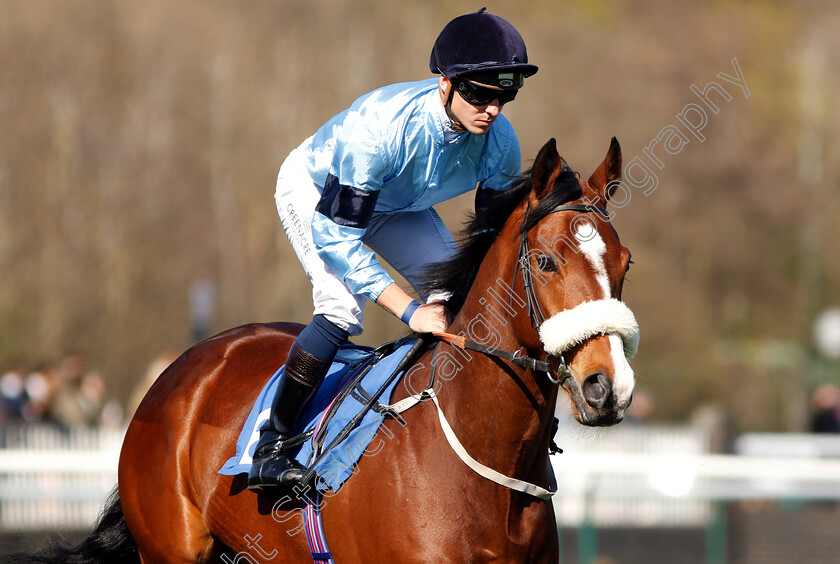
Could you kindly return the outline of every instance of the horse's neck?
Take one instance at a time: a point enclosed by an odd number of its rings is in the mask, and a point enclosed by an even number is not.
[[[458,375],[442,383],[441,403],[447,416],[460,436],[467,449],[477,457],[506,464],[505,472],[516,475],[530,472],[535,466],[543,466],[556,399],[556,389],[541,380],[533,372],[513,367],[500,359],[471,351],[461,352],[448,347],[452,359],[461,365]],[[487,299],[482,305],[480,297],[467,301],[449,331],[506,351],[518,351],[524,344],[517,336],[522,327],[521,319],[506,318],[501,305],[491,311]]]

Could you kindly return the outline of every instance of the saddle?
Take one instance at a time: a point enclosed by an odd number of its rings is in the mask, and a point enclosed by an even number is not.
[[[366,451],[387,416],[404,423],[400,415],[381,401],[387,401],[405,371],[413,365],[414,361],[429,345],[422,337],[411,336],[374,348],[355,345],[345,345],[340,349],[323,382],[314,395],[305,405],[297,422],[295,435],[283,443],[298,463],[307,468],[304,483],[313,482],[319,491],[332,490],[336,493],[357,469],[356,464]],[[282,366],[269,380],[261,391],[244,424],[236,444],[236,454],[227,460],[218,473],[228,475],[248,473],[262,424],[268,419],[272,397],[283,368]]]

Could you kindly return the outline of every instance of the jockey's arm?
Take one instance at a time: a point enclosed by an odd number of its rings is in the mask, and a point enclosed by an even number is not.
[[[420,305],[411,317],[408,324],[411,330],[421,333],[444,332],[447,328],[445,308],[442,303],[432,302],[434,303]],[[385,290],[380,293],[375,302],[384,309],[399,319],[413,299],[395,283],[391,283]]]

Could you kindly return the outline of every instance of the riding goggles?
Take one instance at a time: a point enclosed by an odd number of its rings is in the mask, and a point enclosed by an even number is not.
[[[462,79],[458,81],[457,88],[459,94],[465,101],[474,106],[485,106],[498,99],[498,105],[501,106],[515,99],[519,89],[503,89],[489,88],[467,80]]]

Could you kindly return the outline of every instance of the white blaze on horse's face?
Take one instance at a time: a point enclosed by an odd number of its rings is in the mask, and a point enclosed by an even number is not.
[[[603,292],[602,299],[616,298],[611,293],[604,257],[606,253],[606,245],[597,229],[596,222],[586,215],[580,213],[572,223],[572,228],[580,250],[584,254],[595,271],[595,277]],[[626,358],[622,339],[614,333],[610,333],[609,337],[614,369],[613,391],[618,408],[623,411],[629,405],[635,384],[634,373]]]
[[[634,388],[635,384],[634,373],[625,355],[625,351],[622,338],[615,334],[609,334],[610,343],[614,369],[615,369],[614,375],[613,392],[615,395],[618,408],[623,411],[629,406]]]
[[[612,293],[605,261],[607,247],[597,228],[596,221],[581,213],[572,223],[571,229],[581,253],[592,267],[599,292],[595,290],[594,298],[552,316],[540,327],[540,337],[547,352],[558,356],[591,338],[601,335],[607,336],[609,345],[613,379],[611,389],[612,401],[605,404],[614,406],[616,420],[621,420],[630,402],[634,386],[634,374],[627,359],[634,357],[638,344],[639,335],[637,321],[629,308]]]
[[[596,226],[593,221],[586,216],[582,214],[576,217],[572,224],[575,239],[577,240],[580,251],[585,255],[595,272],[595,276],[603,292],[602,299],[610,298],[609,282],[604,259],[606,252],[606,246],[598,231]]]

